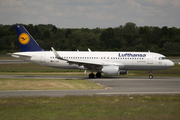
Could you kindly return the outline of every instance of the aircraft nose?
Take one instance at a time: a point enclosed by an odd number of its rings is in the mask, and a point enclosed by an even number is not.
[[[168,65],[171,67],[175,66],[174,65],[174,62],[170,61]]]

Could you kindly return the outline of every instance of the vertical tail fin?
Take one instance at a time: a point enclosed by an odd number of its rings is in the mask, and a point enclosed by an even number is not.
[[[19,45],[21,52],[36,51],[44,51],[38,44],[26,29],[21,25],[15,25],[16,32]]]

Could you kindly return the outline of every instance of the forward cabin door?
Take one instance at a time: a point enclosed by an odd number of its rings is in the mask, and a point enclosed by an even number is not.
[[[147,64],[153,64],[153,55],[149,54],[148,57]]]

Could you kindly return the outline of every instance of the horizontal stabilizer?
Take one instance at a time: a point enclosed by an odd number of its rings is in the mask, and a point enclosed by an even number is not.
[[[22,53],[14,53],[10,55],[13,57],[17,57],[15,58],[24,57],[32,57],[32,55],[30,55]]]

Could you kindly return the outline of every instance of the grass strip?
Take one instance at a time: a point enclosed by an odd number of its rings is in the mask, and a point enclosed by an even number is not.
[[[37,119],[40,120],[58,119],[69,120],[97,120],[101,119],[106,120],[114,120],[118,119],[127,120],[153,120],[151,119],[160,120],[164,119],[167,120],[176,120],[180,119],[180,95],[154,95],[142,96],[138,95],[130,96],[124,96],[76,96],[54,97],[36,97],[4,98],[0,98],[0,115],[2,120],[4,119],[9,120],[13,119],[24,120],[24,119],[31,120]]]
[[[83,89],[85,90],[92,89],[92,85],[93,87],[93,89],[104,89],[104,87],[98,85],[92,82],[86,80],[70,79],[63,80],[61,79],[36,79],[28,78],[30,79],[18,78],[0,78],[0,91],[20,90],[23,90],[24,87],[24,90],[74,90]]]

